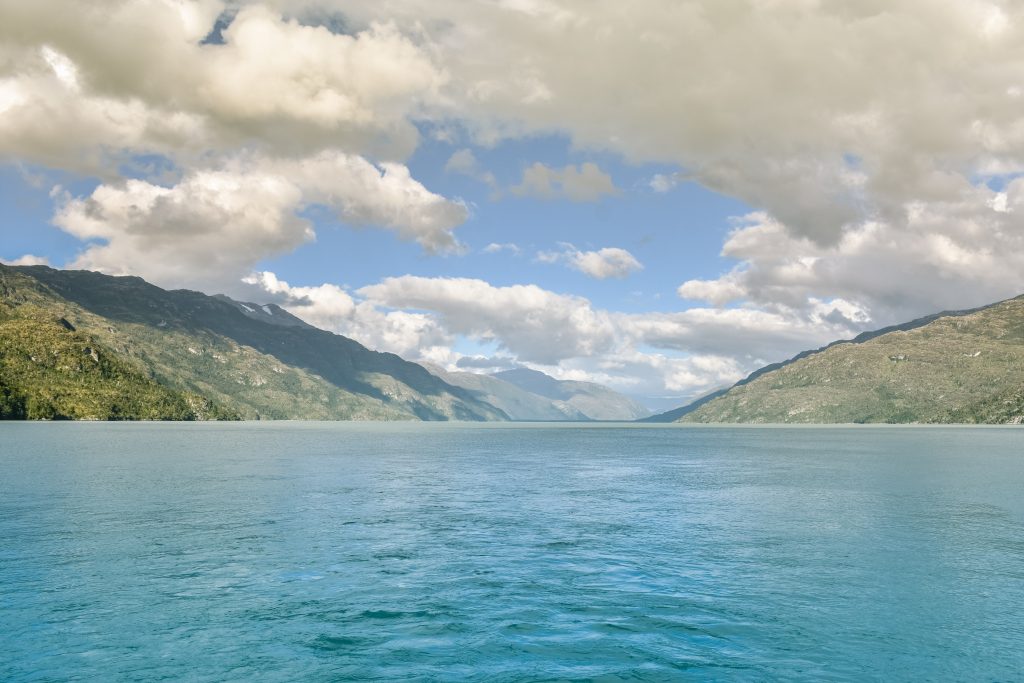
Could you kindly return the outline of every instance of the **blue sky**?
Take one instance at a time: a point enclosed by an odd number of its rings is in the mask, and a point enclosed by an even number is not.
[[[858,332],[939,310],[983,304],[1024,291],[1024,139],[1016,122],[1024,92],[1024,10],[993,0],[840,4],[785,1],[642,0],[635,3],[571,0],[496,0],[480,3],[348,0],[110,0],[100,6],[0,0],[0,38],[7,48],[0,79],[0,260],[139,275],[163,287],[185,287],[280,304],[313,323],[377,348],[454,369],[521,364],[561,377],[602,382],[662,407],[726,385],[762,365]]]
[[[259,267],[276,272],[286,280],[305,283],[340,282],[356,287],[396,274],[482,278],[498,286],[532,282],[550,290],[583,295],[603,307],[637,312],[687,306],[675,293],[684,279],[717,277],[731,265],[718,255],[732,216],[748,213],[746,205],[688,182],[669,192],[654,192],[649,183],[654,174],[674,172],[669,166],[649,164],[631,165],[612,155],[573,151],[567,139],[557,136],[507,142],[490,149],[432,140],[427,136],[408,162],[412,174],[435,193],[464,200],[470,207],[470,216],[457,233],[469,253],[439,256],[425,254],[417,245],[401,242],[388,233],[346,226],[326,211],[311,211],[309,215],[317,224],[317,244],[299,248],[293,254],[262,262]],[[538,162],[555,167],[594,162],[610,175],[621,193],[589,202],[514,196],[506,190],[499,197],[482,181],[444,169],[448,160],[457,150],[470,148],[483,167],[492,172],[503,189],[519,184],[524,168]],[[564,266],[537,262],[537,252],[561,250],[564,242],[585,250],[620,246],[634,255],[645,267],[627,277],[598,280]],[[515,244],[520,250],[481,254],[489,244]]]

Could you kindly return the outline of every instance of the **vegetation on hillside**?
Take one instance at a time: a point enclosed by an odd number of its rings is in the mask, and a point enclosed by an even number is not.
[[[507,419],[499,410],[438,379],[419,366],[391,354],[376,353],[347,338],[310,327],[276,309],[282,320],[269,321],[245,315],[237,302],[186,290],[166,291],[133,277],[112,277],[86,271],[61,271],[43,267],[0,267],[0,300],[11,319],[19,319],[26,335],[39,337],[40,351],[65,353],[57,348],[51,325],[63,318],[85,346],[94,350],[120,372],[130,372],[171,396],[180,395],[189,405],[196,404],[196,417],[230,415],[250,419],[353,419],[386,420],[441,419]],[[15,368],[3,373],[4,404],[20,405],[20,396],[32,396],[41,384]],[[73,375],[55,374],[48,380],[57,394],[71,391]],[[21,341],[13,343],[3,358],[19,358]],[[154,417],[140,409],[126,413],[134,417]],[[101,417],[98,408],[87,415]],[[91,391],[84,388],[77,395],[84,396]],[[67,417],[84,417],[79,412]]]
[[[55,318],[45,309],[29,304],[15,308],[0,303],[0,419],[183,420],[236,419],[237,415],[198,395],[172,390],[149,378],[135,366],[122,360],[90,336],[77,331],[64,318]]]
[[[933,318],[920,326],[898,329],[854,343],[839,343],[764,373],[703,404],[679,419],[686,422],[802,423],[1019,423],[1024,412],[1024,298],[1016,298],[974,311]]]

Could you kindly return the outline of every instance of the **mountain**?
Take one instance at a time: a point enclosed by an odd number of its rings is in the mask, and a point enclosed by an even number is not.
[[[192,392],[177,391],[161,385],[132,363],[122,360],[106,346],[97,343],[93,337],[78,330],[66,318],[56,318],[44,307],[29,303],[13,306],[4,301],[0,305],[0,419],[161,419],[170,420],[237,419],[238,415]],[[7,283],[0,274],[0,293],[5,293]]]
[[[109,393],[122,418],[189,418],[179,409],[154,411],[143,409],[154,402],[175,406],[196,404],[192,418],[227,417],[286,419],[507,420],[506,414],[395,355],[371,351],[351,339],[314,328],[276,306],[259,306],[187,290],[166,291],[135,277],[113,277],[92,272],[56,270],[42,266],[0,267],[0,396],[16,407],[9,416],[47,417],[42,413],[20,415],[41,401],[76,395],[81,402],[97,387]],[[50,362],[50,358],[94,356],[99,357],[99,370],[88,363]],[[75,410],[57,416],[110,418],[100,407],[91,412]]]
[[[578,409],[563,401],[551,399],[523,389],[516,385],[492,375],[468,372],[451,372],[431,363],[421,363],[431,372],[448,383],[465,389],[478,399],[498,408],[508,415],[512,420],[523,421],[584,421],[590,419]]]
[[[219,294],[212,297],[229,304],[238,310],[248,318],[273,325],[288,327],[296,327],[308,329],[318,329],[290,313],[276,304],[260,304],[236,301],[225,295]]]
[[[782,423],[1020,423],[1024,417],[1024,296],[980,308],[945,312],[868,333],[801,354],[785,362],[764,367],[732,387],[657,417],[686,422]]]
[[[598,420],[635,420],[649,415],[649,411],[638,403],[627,397],[599,384],[587,382],[558,380],[538,371],[525,368],[517,368],[496,373],[490,376],[518,387],[523,390],[554,401],[558,404],[579,412],[585,419]]]

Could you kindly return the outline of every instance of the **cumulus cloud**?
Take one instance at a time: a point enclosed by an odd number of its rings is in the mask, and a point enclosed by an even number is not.
[[[192,172],[173,187],[163,187],[139,180],[100,186],[88,197],[73,199],[64,204],[54,219],[60,228],[82,240],[96,241],[77,257],[72,266],[117,274],[137,274],[163,286],[214,287],[233,284],[264,256],[286,253],[315,237],[310,224],[294,214],[302,200],[301,190],[286,179],[272,174],[255,172],[244,174],[224,170]]]
[[[985,259],[980,252],[1006,236],[987,215],[991,207],[972,199],[991,176],[1020,173],[1024,167],[1024,132],[1019,115],[1023,94],[1018,75],[1024,67],[1024,7],[995,0],[960,0],[938,4],[924,0],[851,3],[688,0],[648,0],[627,5],[610,1],[554,0],[548,3],[438,3],[390,2],[387,11],[399,26],[423,26],[448,74],[449,107],[482,142],[555,130],[567,134],[578,147],[620,152],[635,161],[674,163],[690,178],[765,212],[809,259],[821,248],[828,256],[814,269],[788,263],[791,277],[802,271],[819,299],[834,296],[910,311],[938,302],[914,282],[938,260],[948,284],[935,292],[995,294],[987,264],[1004,273],[1017,266],[1009,250],[995,250]],[[951,204],[975,229],[973,248],[943,231],[925,234],[920,215],[940,216]],[[754,282],[766,269],[752,268],[751,273],[699,289],[687,283],[684,295],[722,301],[735,297],[739,281]],[[557,193],[552,168],[530,168],[518,191],[545,196]],[[892,268],[894,255],[883,247],[876,257],[849,251],[875,233],[880,245],[899,244],[904,267]],[[890,289],[890,294],[857,292],[853,272],[860,270],[867,288],[874,275]],[[353,2],[347,11],[365,22],[377,17],[378,3]],[[796,303],[794,286],[756,288],[764,301],[772,289],[783,296],[782,303]],[[824,265],[846,272],[844,288],[821,279]],[[668,190],[679,175],[661,174],[650,181],[654,190]],[[952,265],[953,246],[975,255]],[[913,243],[928,243],[920,259]]]
[[[623,314],[595,308],[587,299],[551,292],[532,285],[497,287],[476,279],[404,277],[361,288],[355,294],[392,315],[404,309],[427,313],[447,334],[467,336],[483,343],[492,343],[509,354],[500,358],[537,367],[558,377],[598,381],[627,392],[652,394],[669,391],[693,397],[736,381],[763,364],[853,333],[847,323],[827,316],[845,305],[841,302],[821,303],[810,315],[794,310],[771,313],[755,310],[701,308],[675,313]],[[458,360],[456,366],[466,368],[496,367],[491,359],[469,359]]]
[[[463,278],[427,278],[408,276],[385,278],[381,283],[360,288],[358,294],[379,305],[391,308],[428,310],[434,312],[446,330],[496,344],[524,361],[551,364],[576,356],[591,356],[610,348],[614,341],[614,326],[608,313],[593,308],[588,300],[579,297],[554,293],[533,285],[494,286],[482,280]]]
[[[524,365],[538,368],[559,378],[596,381],[636,395],[654,395],[672,391],[683,400],[732,383],[762,365],[856,332],[860,310],[845,301],[818,301],[809,310],[779,309],[773,312],[754,309],[697,308],[673,313],[626,314],[597,308],[585,298],[552,292],[533,285],[495,286],[477,279],[406,277],[391,278],[350,292],[334,285],[293,286],[269,272],[258,272],[245,279],[254,289],[247,298],[274,301],[308,322],[353,338],[373,348],[391,351],[411,359],[428,360],[450,368],[493,370]],[[458,336],[498,348],[495,356],[463,356],[451,349]]]
[[[461,249],[452,232],[468,215],[464,204],[429,192],[397,161],[415,149],[419,135],[411,118],[436,99],[446,76],[423,48],[388,22],[372,22],[348,34],[306,24],[259,3],[226,4],[217,0],[117,0],[69,5],[55,0],[28,3],[0,0],[0,159],[16,159],[98,176],[104,181],[90,196],[68,200],[57,210],[56,224],[89,243],[74,265],[112,272],[141,274],[165,285],[227,288],[260,260],[285,253],[314,238],[310,224],[296,214],[311,205],[326,205],[346,224],[385,228],[433,253]],[[169,174],[124,180],[122,171],[144,153],[164,157]],[[220,20],[218,41],[203,40]]]
[[[0,263],[13,266],[31,266],[40,265],[49,266],[50,262],[47,258],[30,254],[26,254],[17,258],[10,260],[0,258]]]
[[[1015,123],[1019,88],[1015,74],[1023,62],[1021,8],[988,1],[937,4],[914,0],[861,4],[855,9],[837,3],[785,3],[652,0],[627,6],[566,0],[547,5],[545,22],[511,4],[494,5],[438,36],[444,46],[472,40],[472,48],[444,55],[453,80],[466,79],[480,87],[462,87],[464,105],[496,127],[511,116],[531,127],[567,130],[580,145],[617,149],[637,159],[675,161],[704,183],[766,209],[794,231],[821,241],[837,240],[843,224],[909,199],[926,199],[943,188],[942,168],[964,177],[990,157],[1020,159],[1024,138]],[[484,88],[499,72],[530,86]],[[525,90],[544,89],[549,98],[525,98]]]
[[[537,253],[537,260],[543,263],[564,263],[570,267],[596,279],[623,278],[634,272],[643,269],[643,265],[627,250],[619,248],[604,248],[594,251],[581,251],[572,246],[567,244],[561,252],[544,251]]]
[[[257,286],[261,294],[269,294],[272,301],[280,303],[296,316],[313,325],[325,329],[337,329],[351,318],[356,308],[356,303],[349,294],[337,285],[326,283],[316,286],[292,286],[287,282],[279,279],[275,273],[269,271],[253,272],[242,280],[245,284]]]
[[[679,295],[720,305],[741,301],[764,307],[781,306],[810,311],[820,299],[842,299],[857,308],[840,313],[859,323],[880,326],[940,310],[977,306],[1019,294],[1024,288],[1024,238],[1019,229],[1019,217],[1024,210],[1024,180],[1014,180],[1000,193],[981,186],[950,201],[910,204],[902,221],[897,225],[884,221],[865,221],[846,231],[838,244],[824,246],[792,232],[763,212],[749,215],[730,233],[722,254],[738,262],[734,268],[717,279],[687,281],[680,286]]]
[[[750,368],[786,358],[802,350],[818,347],[837,339],[849,337],[860,331],[852,319],[834,316],[833,312],[846,310],[856,317],[856,307],[842,301],[820,302],[809,310],[778,308],[772,312],[753,308],[694,308],[671,313],[622,314],[617,320],[624,333],[640,344],[662,349],[668,349],[703,355],[718,355],[735,359],[744,366]]]
[[[558,170],[537,162],[524,170],[521,182],[509,189],[513,195],[546,199],[564,198],[579,202],[593,202],[605,195],[613,195],[619,193],[610,176],[601,170],[596,164],[589,162],[584,163],[578,167],[569,165]]]
[[[350,151],[398,157],[410,153],[419,137],[408,117],[436,98],[446,77],[426,53],[392,25],[372,22],[352,35],[333,33],[323,26],[306,26],[262,5],[242,5],[234,15],[217,45],[202,42],[227,5],[215,0],[140,0],[71,5],[55,0],[28,3],[2,0],[0,34],[4,47],[0,67],[0,152],[66,169],[111,168],[121,153],[153,152],[180,158],[254,143],[273,153],[308,154],[325,147],[343,147]]]
[[[97,241],[77,257],[74,266],[118,274],[137,273],[161,285],[230,289],[263,258],[284,254],[316,238],[310,223],[297,214],[312,203],[331,207],[345,222],[378,226],[392,230],[403,239],[417,241],[430,252],[458,247],[452,231],[466,216],[465,206],[431,193],[411,177],[405,167],[397,164],[372,165],[364,159],[338,152],[326,152],[304,159],[286,161],[248,156],[216,169],[191,171],[169,188],[138,179],[101,185],[88,197],[69,199],[59,210],[54,221],[61,228],[82,240]]]
[[[298,317],[313,325],[350,337],[373,349],[393,352],[408,358],[432,360],[436,362],[447,359],[451,354],[450,348],[454,341],[452,335],[447,332],[429,315],[402,311],[383,311],[370,302],[355,299],[340,287],[328,283],[315,286],[293,286],[277,277],[275,273],[264,271],[254,273],[245,278],[245,282],[253,287],[251,297],[273,301]]]
[[[674,394],[679,404],[742,379],[748,372],[742,363],[727,357],[713,354],[705,355],[670,356],[663,353],[639,350],[625,346],[616,353],[594,358],[580,358],[568,360],[557,367],[546,367],[541,370],[561,379],[571,379],[601,383],[630,394],[648,396],[669,393]]]
[[[829,315],[843,309],[855,317],[855,310],[844,302],[820,302],[812,311],[782,310],[772,313],[751,309],[698,308],[676,313],[623,314],[595,308],[587,299],[548,291],[530,284],[499,288],[481,280],[403,276],[359,289],[356,293],[368,302],[388,309],[425,311],[433,315],[439,325],[450,334],[467,336],[481,342],[493,343],[520,362],[544,366],[552,373],[584,372],[592,381],[602,381],[621,389],[637,392],[677,391],[692,395],[735,381],[766,362],[780,360],[810,346],[820,345],[853,333],[849,320]]]

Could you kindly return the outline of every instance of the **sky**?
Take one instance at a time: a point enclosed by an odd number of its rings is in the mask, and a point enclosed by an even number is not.
[[[597,381],[666,409],[738,380],[758,367],[863,331],[939,311],[981,305],[1024,293],[1024,3],[1008,0],[642,0],[335,0],[94,0],[0,0],[0,260],[141,276],[165,288],[187,288],[284,306],[307,321],[384,351],[478,373],[524,364],[564,379]]]

